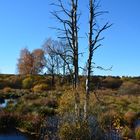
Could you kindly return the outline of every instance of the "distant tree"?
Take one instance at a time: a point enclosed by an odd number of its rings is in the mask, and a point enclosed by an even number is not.
[[[26,48],[25,48],[21,50],[20,54],[20,58],[18,60],[18,65],[17,63],[18,69],[19,74],[31,74],[32,66],[33,62],[32,57],[30,51]]]
[[[44,55],[44,51],[41,49],[36,49],[32,51],[34,52],[30,52],[27,48],[25,48],[21,50],[20,54],[20,58],[18,59],[18,63],[17,65],[19,74],[37,74],[41,72],[46,64],[46,60]]]
[[[42,71],[46,64],[46,60],[44,51],[41,49],[35,49],[35,51],[34,49],[32,53],[33,61],[33,65],[32,72],[33,74],[37,74],[41,72],[42,72]]]
[[[73,79],[73,75],[72,71],[73,63],[72,55],[69,49],[70,49],[68,43],[67,45],[66,41],[61,41],[53,40],[50,38],[46,40],[43,46],[44,51],[45,49],[46,54],[50,56],[50,55],[54,55],[52,56],[57,58],[55,58],[56,68],[55,68],[57,71],[57,75],[59,70],[59,74],[61,73],[62,75],[66,75],[66,74],[71,76],[71,79]]]
[[[52,54],[48,54],[47,61],[47,66],[46,64],[47,72],[47,73],[51,75],[52,77],[52,85],[54,85],[54,82],[56,71],[57,62],[56,64],[57,60],[56,62],[56,56]]]
[[[62,60],[60,56],[56,54],[56,51],[54,50],[58,50],[60,49],[60,45],[58,41],[53,40],[50,38],[48,39],[47,39],[43,45],[43,49],[44,49],[46,55],[47,63],[46,67],[47,69],[47,73],[51,75],[52,77],[52,85],[54,85],[54,78],[56,74],[59,75],[62,67]]]

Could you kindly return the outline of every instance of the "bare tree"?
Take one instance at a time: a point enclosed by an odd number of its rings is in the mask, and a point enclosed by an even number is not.
[[[61,32],[64,36],[59,36],[59,38],[64,39],[66,39],[70,47],[69,51],[72,53],[71,58],[72,56],[73,66],[73,71],[74,75],[73,76],[73,80],[74,88],[76,89],[78,85],[78,76],[79,72],[78,67],[78,23],[77,25],[78,19],[78,13],[77,15],[78,7],[78,0],[70,0],[70,8],[68,9],[67,10],[62,1],[63,0],[58,0],[58,4],[54,4],[54,3],[52,4],[56,6],[60,9],[59,10],[52,12],[52,13],[59,22],[63,25],[63,29],[59,28],[54,28]],[[62,17],[61,15],[66,15]],[[62,18],[65,17],[66,17],[66,19]]]
[[[100,41],[101,41],[105,38],[104,37],[100,37],[102,32],[112,26],[110,25],[112,24],[107,23],[109,22],[106,23],[101,27],[100,28],[97,22],[97,17],[102,15],[103,14],[107,12],[103,11],[100,11],[98,10],[100,6],[99,2],[96,1],[98,0],[89,0],[89,8],[90,6],[89,11],[90,14],[89,18],[90,16],[89,23],[89,34],[88,38],[89,38],[88,44],[89,48],[88,53],[87,68],[87,72],[86,85],[86,94],[84,108],[84,117],[87,118],[87,110],[89,97],[90,87],[90,79],[92,71],[93,65],[93,55],[97,49],[101,46]],[[96,68],[100,68],[102,67],[98,67]]]
[[[64,6],[62,0],[58,0],[58,4],[52,4],[59,8],[59,10],[52,12],[52,13],[57,20],[63,25],[63,28],[54,28],[57,29],[59,31],[60,31],[63,36],[61,36],[58,38],[65,39],[66,39],[70,47],[70,50],[68,51],[72,52],[72,56],[73,66],[73,87],[75,91],[74,90],[75,98],[75,110],[77,119],[79,118],[80,112],[80,100],[78,90],[77,90],[79,82],[78,78],[79,74],[78,60],[79,56],[78,51],[78,28],[79,30],[78,23],[79,16],[78,13],[78,0],[70,0],[67,2],[70,6],[69,9],[65,8],[69,6]]]
[[[64,41],[61,41],[53,40],[50,38],[46,40],[43,46],[44,51],[45,49],[46,54],[52,54],[56,57],[55,61],[56,59],[56,65],[57,63],[56,67],[57,71],[61,71],[61,74],[63,70],[63,74],[65,77],[66,73],[68,75],[70,75],[72,81],[73,77],[71,76],[73,76],[73,72],[72,69],[73,65],[72,60],[73,62],[72,55],[69,50],[70,49],[68,44]]]
[[[60,56],[63,62],[62,69],[63,67],[63,76],[68,75],[70,75],[71,79],[72,81],[73,79],[73,70],[72,72],[73,66],[73,62],[72,64],[73,60],[72,53],[70,50],[72,49],[68,46],[70,45],[65,41],[67,40],[62,40],[59,42],[60,46],[57,50],[55,49],[56,54]]]
[[[56,66],[56,59],[55,55],[51,54],[49,54],[49,57],[47,59],[47,63],[46,67],[48,72],[47,73],[51,75],[52,79],[52,83],[51,81],[52,87],[54,84],[54,80],[56,72],[56,68],[55,70]]]
[[[59,42],[51,39],[50,37],[49,39],[47,39],[43,45],[43,48],[46,54],[47,62],[46,69],[47,67],[47,73],[50,74],[51,74],[52,78],[52,85],[54,85],[54,77],[57,73],[58,76],[60,74],[63,63],[63,61],[60,56],[61,55],[57,55],[58,50],[60,52],[61,50],[60,49],[61,47]]]

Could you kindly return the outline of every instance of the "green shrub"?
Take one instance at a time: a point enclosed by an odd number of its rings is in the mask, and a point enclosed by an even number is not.
[[[22,83],[23,77],[19,75],[14,75],[12,76],[11,76],[5,79],[9,84],[10,87],[15,89],[19,89],[22,88]]]
[[[39,85],[35,85],[33,88],[33,91],[36,92],[42,92],[50,89],[50,87],[46,84],[37,84]]]
[[[135,134],[136,140],[140,140],[140,126],[135,129]]]
[[[89,140],[90,138],[90,129],[87,123],[85,122],[82,122],[78,123],[65,123],[60,126],[59,135],[61,140]]]
[[[43,84],[47,84],[47,83],[46,79],[41,79],[37,80],[37,78],[34,78],[34,85]]]
[[[39,133],[42,121],[42,118],[37,115],[26,115],[24,116],[23,116],[21,121],[19,125],[19,127],[29,132],[35,133]]]
[[[57,113],[56,112],[53,108],[51,108],[42,106],[39,110],[39,112],[38,112],[40,115],[45,117],[47,114],[47,116],[51,116]]]
[[[133,137],[133,133],[131,129],[127,126],[125,126],[122,130],[122,135],[123,137],[132,138]]]
[[[33,83],[33,79],[30,77],[26,78],[22,81],[22,87],[26,89],[30,89],[32,87]]]
[[[47,106],[51,108],[55,108],[58,107],[58,103],[56,99],[50,98],[52,99],[46,98],[48,99],[44,99],[41,101],[44,106]]]
[[[27,100],[34,100],[40,97],[38,95],[33,93],[28,93],[30,94],[24,95],[24,99]]]
[[[74,97],[74,93],[70,92],[72,91],[68,92],[70,91],[65,91],[65,93],[60,97],[59,106],[59,114],[61,114],[61,115],[66,113],[67,112],[74,112],[74,106],[75,102]]]
[[[116,128],[121,126],[121,117],[118,117],[120,116],[116,113],[118,112],[112,111],[108,111],[106,112],[102,112],[99,117],[98,120],[102,128],[105,130],[113,126],[114,127]]]

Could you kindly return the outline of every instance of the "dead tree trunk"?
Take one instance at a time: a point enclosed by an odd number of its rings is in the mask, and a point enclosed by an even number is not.
[[[71,26],[72,34],[72,40],[73,52],[73,56],[74,60],[73,58],[74,68],[74,88],[76,89],[78,85],[78,34],[77,27],[78,29],[77,22],[77,14],[78,0],[71,0],[72,5],[71,3],[72,8],[70,9],[72,9],[71,12],[71,18],[72,28]]]
[[[58,37],[62,39],[66,39],[66,40],[68,43],[70,47],[69,52],[71,52],[71,56],[70,56],[73,62],[73,69],[74,77],[73,75],[74,84],[74,88],[76,89],[78,85],[78,73],[79,75],[78,66],[78,22],[77,24],[78,20],[78,13],[77,15],[78,7],[78,0],[70,0],[70,4],[71,6],[69,10],[63,5],[62,0],[58,0],[58,4],[52,4],[55,6],[59,7],[60,9],[59,13],[58,11],[56,11],[52,12],[52,13],[58,21],[62,24],[63,24],[63,29],[59,28],[54,28],[60,32],[62,32],[64,36],[60,36]],[[65,16],[61,17],[61,11],[64,15],[65,13],[67,19],[64,19],[64,17]]]
[[[95,26],[97,26],[97,22],[96,17],[97,17],[103,14],[105,12],[103,11],[98,11],[99,5],[100,4],[95,1],[97,0],[89,0],[89,8],[90,6],[89,11],[90,15],[89,24],[89,38],[88,42],[89,46],[88,54],[89,56],[88,55],[87,65],[87,69],[86,86],[86,91],[84,107],[84,118],[87,119],[88,115],[88,106],[89,102],[90,86],[90,79],[93,66],[92,67],[93,55],[96,49],[100,47],[102,45],[99,42],[105,38],[100,38],[100,34],[105,30],[111,26],[109,23],[107,23],[101,28],[100,29]]]
[[[77,15],[78,7],[78,0],[70,0],[70,9],[67,9],[66,6],[63,5],[62,0],[58,0],[58,4],[52,4],[60,8],[60,11],[64,14],[65,14],[66,18],[65,20],[63,15],[63,17],[62,18],[60,12],[56,11],[55,11],[52,13],[56,18],[59,22],[63,24],[63,29],[58,28],[54,28],[57,29],[60,33],[60,31],[66,36],[62,36],[58,38],[65,39],[66,39],[70,47],[71,56],[73,63],[73,84],[75,95],[75,110],[80,110],[76,108],[79,108],[79,102],[76,101],[79,100],[77,95],[78,93],[78,89],[77,91],[78,85],[78,78],[79,72],[78,67],[78,22],[78,13]],[[75,113],[78,114],[80,113]]]
[[[78,78],[79,72],[78,68],[79,70],[78,61],[78,33],[77,18],[77,12],[78,4],[78,0],[71,0],[72,4],[72,20],[71,18],[72,22],[72,43],[74,52],[73,56],[74,60],[73,58],[74,68],[74,86],[75,92],[74,90],[75,94],[74,92],[75,98],[75,110],[77,121],[79,120],[80,114],[80,98],[78,90],[77,91],[79,81]]]
[[[88,42],[89,46],[89,52],[88,50],[89,54],[89,57],[87,63],[87,71],[86,86],[86,94],[85,98],[84,111],[84,118],[87,119],[87,110],[89,101],[89,97],[90,83],[90,79],[91,69],[92,55],[93,57],[92,48],[92,42],[93,28],[92,29],[93,25],[92,27],[93,23],[93,2],[94,1],[90,0],[90,12],[89,27],[89,38]]]

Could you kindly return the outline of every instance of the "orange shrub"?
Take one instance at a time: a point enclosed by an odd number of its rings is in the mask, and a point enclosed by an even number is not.
[[[122,84],[122,80],[120,78],[106,77],[102,82],[102,87],[108,88],[115,89],[119,88]]]
[[[132,125],[134,121],[137,117],[137,113],[135,112],[129,111],[125,113],[124,118],[126,122],[130,125]]]
[[[12,92],[12,88],[8,87],[5,87],[3,90],[4,93]]]
[[[132,82],[131,82],[127,81],[129,82],[124,82],[120,88],[119,91],[119,93],[124,94],[139,94],[140,92],[140,86],[139,85]]]

